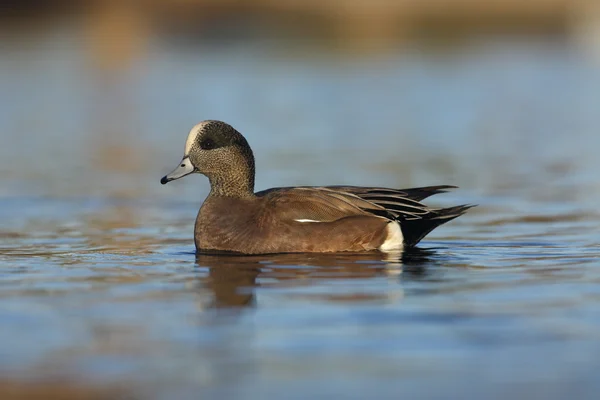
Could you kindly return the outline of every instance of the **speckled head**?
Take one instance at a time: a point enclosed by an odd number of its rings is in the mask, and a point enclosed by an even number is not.
[[[255,170],[253,153],[244,137],[230,125],[220,121],[208,120],[199,123],[192,128],[185,143],[184,156],[178,167],[173,171],[161,179],[162,185],[195,172],[206,175],[211,183],[211,194],[215,195],[238,196],[252,195],[254,186],[254,178]]]

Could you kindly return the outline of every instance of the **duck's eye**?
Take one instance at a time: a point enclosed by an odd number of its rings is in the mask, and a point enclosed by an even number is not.
[[[208,138],[203,140],[200,143],[200,147],[204,150],[210,150],[215,148],[215,144],[213,140]]]

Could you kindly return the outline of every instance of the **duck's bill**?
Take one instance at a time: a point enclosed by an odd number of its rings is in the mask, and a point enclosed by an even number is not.
[[[184,157],[177,168],[170,173],[165,176],[161,179],[161,184],[165,184],[171,181],[176,180],[192,173],[196,170],[195,169],[188,157]]]

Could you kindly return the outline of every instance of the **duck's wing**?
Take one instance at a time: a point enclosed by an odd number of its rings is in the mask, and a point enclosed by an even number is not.
[[[258,197],[264,197],[265,210],[276,213],[279,218],[303,222],[330,222],[350,216],[367,216],[383,218],[399,222],[403,233],[405,246],[414,246],[425,236],[438,226],[447,222],[465,213],[473,205],[463,205],[447,208],[431,208],[421,203],[416,199],[422,199],[437,193],[441,193],[453,186],[437,186],[407,189],[370,188],[366,187],[342,186],[329,186],[327,187],[311,187],[277,188],[257,193]]]
[[[336,186],[331,186],[324,189],[352,194],[372,204],[379,206],[392,216],[392,219],[401,220],[408,220],[428,218],[433,217],[433,209],[421,203],[420,200],[435,194],[444,192],[448,189],[453,188],[453,186],[435,186],[406,189],[396,189],[376,187]]]
[[[264,198],[271,208],[283,208],[277,212],[290,214],[291,219],[312,219],[325,222],[349,216],[370,214],[393,220],[408,220],[439,217],[437,210],[418,202],[422,199],[438,193],[442,193],[455,186],[434,186],[406,189],[395,189],[375,187],[341,186],[311,187],[293,187],[275,188],[260,192],[255,195]]]
[[[287,187],[285,188],[276,188],[256,193],[262,200],[263,210],[283,220],[292,220],[300,222],[331,222],[343,218],[355,216],[366,216],[393,219],[393,215],[388,214],[384,207],[362,198],[356,194],[324,187]]]
[[[409,199],[419,202],[433,195],[447,192],[450,189],[456,189],[456,186],[446,185],[440,185],[436,186],[432,186],[412,188],[398,189],[378,187],[343,186],[327,186],[328,189],[344,191],[358,195],[362,197],[371,195],[376,196],[389,196]]]

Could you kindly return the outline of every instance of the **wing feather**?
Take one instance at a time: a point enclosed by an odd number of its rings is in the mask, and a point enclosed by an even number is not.
[[[275,188],[256,193],[257,196],[265,198],[270,210],[276,211],[280,217],[296,220],[310,220],[326,222],[334,221],[348,216],[371,215],[392,220],[413,220],[439,218],[447,218],[447,213],[440,213],[443,209],[434,209],[422,204],[419,200],[455,187],[445,185],[406,189],[397,189],[374,187],[340,186],[310,187],[311,186]]]
[[[263,203],[263,212],[272,214],[283,220],[310,220],[322,222],[331,222],[347,217],[376,215],[369,210],[378,210],[385,213],[384,208],[350,193],[341,192],[319,187],[298,187],[294,188],[277,188],[255,194],[266,199]]]

